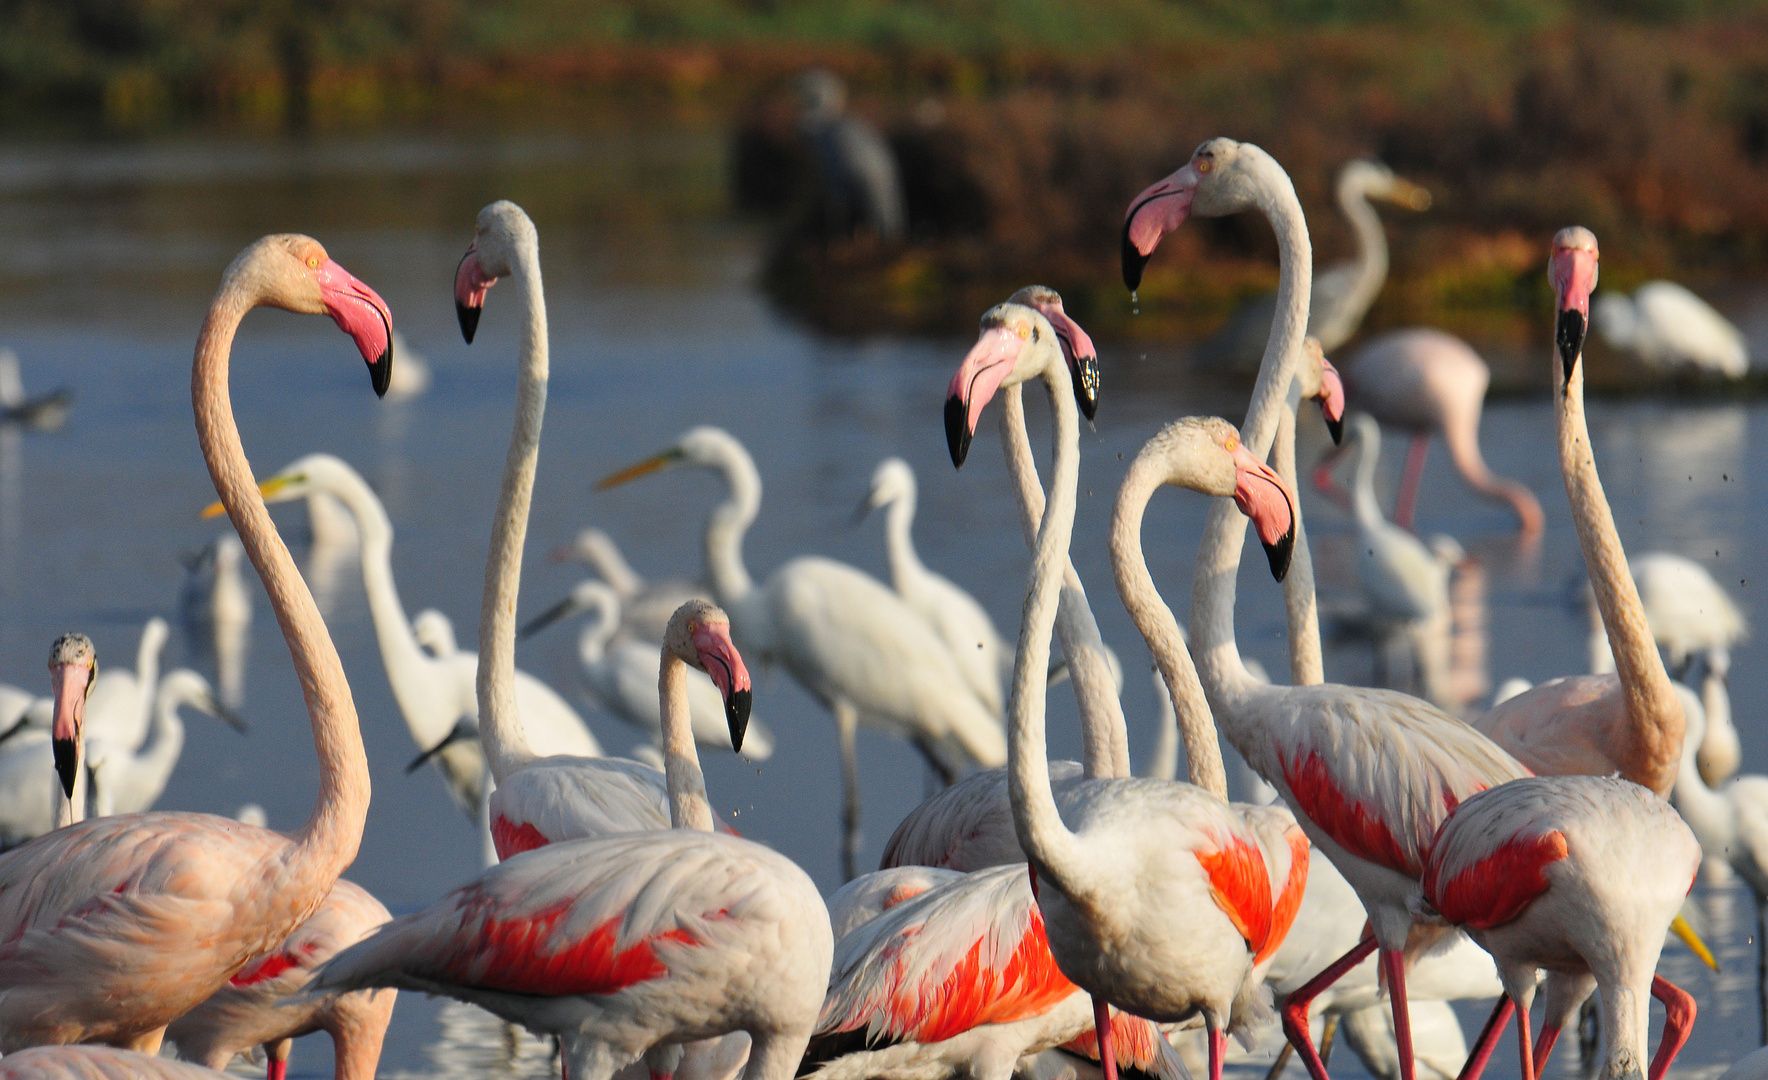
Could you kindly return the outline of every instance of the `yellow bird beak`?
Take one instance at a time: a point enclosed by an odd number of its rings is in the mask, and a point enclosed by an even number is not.
[[[272,496],[290,483],[292,478],[278,475],[260,483],[259,488],[261,495],[267,499]],[[214,518],[224,513],[225,508],[222,502],[217,501],[210,504],[201,511],[200,517],[205,520]]]
[[[1400,178],[1395,178],[1392,190],[1388,197],[1394,203],[1415,211],[1423,211],[1429,209],[1433,201],[1430,192],[1422,186]]]
[[[1711,952],[1682,915],[1678,914],[1673,920],[1670,926],[1671,931],[1690,948],[1695,955],[1714,971],[1720,971],[1719,965]]]
[[[681,460],[684,455],[680,448],[672,448],[648,458],[604,478],[595,485],[595,491],[604,491],[665,468]]]

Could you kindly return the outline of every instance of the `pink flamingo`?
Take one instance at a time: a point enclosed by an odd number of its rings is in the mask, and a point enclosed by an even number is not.
[[[1314,846],[1329,858],[1355,890],[1368,913],[1373,934],[1288,998],[1282,1010],[1284,1029],[1316,1080],[1327,1076],[1306,1028],[1309,1002],[1379,947],[1391,994],[1402,1077],[1412,1080],[1414,1069],[1405,987],[1405,949],[1426,947],[1446,931],[1418,924],[1419,881],[1437,828],[1453,806],[1477,791],[1526,775],[1527,770],[1479,733],[1421,700],[1390,691],[1334,685],[1274,686],[1255,680],[1242,663],[1234,638],[1233,606],[1245,521],[1227,502],[1217,502],[1206,525],[1193,593],[1192,648],[1202,682],[1223,732],[1256,772],[1279,790]],[[1270,219],[1278,240],[1281,263],[1278,309],[1243,433],[1254,460],[1269,449],[1302,347],[1312,260],[1305,223],[1289,177],[1269,155],[1253,145],[1215,138],[1199,147],[1187,165],[1137,196],[1126,216],[1124,242],[1126,281],[1135,278],[1163,235],[1179,227],[1191,212],[1211,217],[1258,207]]]
[[[1441,433],[1457,470],[1468,484],[1484,496],[1508,503],[1517,517],[1524,540],[1539,537],[1545,519],[1538,500],[1525,484],[1493,474],[1482,457],[1479,442],[1479,422],[1491,371],[1468,344],[1442,331],[1419,328],[1383,333],[1365,344],[1343,370],[1351,403],[1384,423],[1413,433],[1392,520],[1404,529],[1412,526],[1416,498],[1432,436]],[[1329,476],[1336,453],[1320,464],[1314,473],[1317,488],[1343,498]]]
[[[1642,787],[1617,777],[1560,777],[1525,778],[1473,795],[1449,814],[1425,867],[1423,899],[1449,923],[1460,926],[1496,959],[1505,991],[1471,1052],[1461,1080],[1477,1080],[1513,1010],[1517,1018],[1522,1077],[1533,1080],[1544,1066],[1559,1032],[1594,988],[1600,990],[1605,1054],[1598,1075],[1607,1080],[1639,1077],[1645,1056],[1649,995],[1666,1004],[1666,1023],[1658,1054],[1650,1063],[1649,1080],[1661,1080],[1689,1035],[1696,1012],[1694,998],[1653,972],[1667,933],[1692,885],[1701,859],[1700,844],[1672,807]],[[1536,970],[1546,968],[1546,1015],[1539,1041],[1530,1050],[1529,1011],[1536,989]]]
[[[1582,368],[1578,361],[1600,264],[1596,238],[1585,228],[1568,228],[1554,237],[1549,272],[1556,293],[1558,314],[1554,399],[1561,471],[1584,558],[1615,661],[1615,672],[1555,679],[1507,700],[1474,724],[1539,774],[1618,774],[1668,799],[1676,781],[1686,728],[1683,708],[1665,669],[1595,466],[1584,409]]]
[[[60,789],[55,827],[59,829],[83,821],[86,801],[87,775],[85,755],[85,717],[86,703],[97,673],[96,650],[89,637],[79,633],[64,634],[53,642],[49,663],[52,681],[53,706],[51,739],[52,757]]]
[[[267,1057],[267,1080],[285,1080],[292,1039],[323,1029],[332,1037],[336,1080],[373,1080],[397,991],[363,991],[288,1001],[304,989],[315,969],[343,949],[359,941],[392,917],[385,907],[366,890],[340,878],[317,911],[275,949],[253,959],[212,996],[169,1026],[166,1033],[183,1058],[223,1071],[235,1055],[262,1045]]]
[[[1219,1080],[1227,1027],[1243,1028],[1255,1003],[1254,960],[1271,940],[1282,941],[1273,917],[1272,873],[1261,838],[1224,800],[1225,778],[1213,737],[1186,729],[1194,775],[1209,787],[1114,777],[1091,782],[1064,822],[1050,784],[1043,729],[1044,680],[1074,514],[1078,473],[1078,420],[1063,351],[1047,319],[1032,308],[1008,302],[984,315],[981,336],[952,379],[946,413],[960,417],[960,428],[947,424],[955,460],[960,459],[959,436],[971,433],[987,402],[998,389],[1042,377],[1056,416],[1056,452],[1050,496],[1044,506],[1010,698],[1008,784],[1016,831],[1041,887],[1039,898],[1052,954],[1063,974],[1093,995],[1106,1074],[1114,1077],[1106,1002],[1156,1022],[1176,1022],[1201,1012],[1209,1034],[1212,1080]],[[1228,444],[1215,447],[1212,472],[1196,483],[1233,495],[1244,473],[1248,506],[1275,547],[1284,548],[1294,515],[1276,473]],[[1182,930],[1172,924],[1171,911],[1190,912]]]
[[[660,686],[672,829],[550,844],[502,862],[423,911],[397,919],[322,967],[311,986],[325,992],[391,985],[466,1000],[540,1035],[558,1035],[570,1080],[604,1080],[643,1055],[654,1072],[667,1072],[680,1044],[742,1030],[752,1037],[748,1080],[790,1080],[805,1050],[824,997],[833,945],[827,910],[809,877],[788,859],[758,844],[714,832],[686,703],[687,665],[727,670],[738,689],[749,690],[748,674],[730,638],[728,617],[705,601],[690,601],[673,616],[663,649]]]
[[[213,481],[271,599],[303,686],[319,761],[320,793],[313,816],[291,836],[206,814],[159,812],[105,817],[53,832],[0,857],[0,1052],[38,1044],[92,1041],[156,1052],[167,1024],[207,998],[252,957],[272,949],[317,907],[357,852],[369,799],[369,775],[346,676],[323,622],[257,491],[233,420],[226,384],[231,340],[245,313],[261,304],[330,317],[356,340],[378,391],[385,391],[391,368],[390,315],[379,297],[328,257],[322,246],[307,236],[266,236],[242,252],[226,270],[196,345],[191,386],[199,439]]]

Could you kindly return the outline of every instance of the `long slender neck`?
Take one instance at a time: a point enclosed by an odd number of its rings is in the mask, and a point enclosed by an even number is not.
[[[1311,279],[1311,246],[1301,208],[1287,177],[1274,161],[1266,163],[1259,204],[1274,228],[1280,255],[1280,280],[1272,329],[1241,436],[1248,451],[1261,460],[1266,460],[1299,360],[1307,320]],[[1193,588],[1191,630],[1199,674],[1222,729],[1237,746],[1237,712],[1241,697],[1255,686],[1241,659],[1235,640],[1233,618],[1236,584],[1247,522],[1229,499],[1217,499],[1206,521]]]
[[[687,698],[687,664],[666,645],[662,648],[659,677],[659,687],[665,771],[672,827],[710,832],[715,828],[693,734]]]
[[[1352,489],[1353,513],[1360,526],[1366,529],[1378,529],[1384,522],[1373,487],[1379,452],[1379,437],[1375,430],[1367,430],[1359,434],[1355,455]]]
[[[927,573],[914,548],[912,538],[912,526],[916,511],[916,493],[911,490],[898,496],[888,507],[886,521],[886,546],[893,584],[900,595]]]
[[[718,465],[727,483],[727,498],[714,508],[708,520],[705,538],[705,556],[709,583],[718,603],[728,611],[742,607],[753,590],[753,583],[745,564],[742,548],[745,533],[758,515],[762,492],[761,479],[752,461],[745,455],[730,454]],[[745,620],[733,616],[734,625],[741,631]]]
[[[1575,366],[1569,385],[1556,358],[1554,363],[1560,461],[1573,519],[1615,663],[1628,722],[1629,746],[1620,747],[1621,775],[1664,796],[1673,788],[1685,732],[1685,718],[1654,641],[1594,463],[1584,409],[1582,360]]]
[[[518,243],[512,284],[519,286],[526,315],[520,333],[516,417],[499,495],[486,570],[479,631],[479,661],[476,681],[481,739],[494,780],[501,784],[508,773],[534,757],[516,703],[514,648],[522,553],[526,535],[547,393],[549,354],[543,284],[537,248]]]
[[[1068,667],[1081,718],[1083,771],[1088,778],[1131,776],[1127,743],[1127,726],[1104,645],[1084,590],[1064,541],[1061,554],[1063,579],[1055,627]],[[1021,384],[1016,384],[1003,390],[999,429],[1027,545],[1035,554],[1040,523],[1046,514],[1045,499],[1026,425]],[[1078,478],[1078,413],[1076,420],[1076,469]]]
[[[1273,450],[1273,464],[1283,480],[1298,496],[1295,512],[1295,541],[1289,571],[1283,583],[1291,669],[1291,685],[1316,685],[1324,682],[1323,658],[1315,584],[1311,553],[1299,503],[1300,487],[1297,480],[1295,444],[1301,384],[1296,379],[1292,384],[1281,416]]]
[[[1604,1080],[1623,1080],[1645,1074],[1648,1066],[1647,1047],[1649,998],[1638,991],[1647,988],[1622,985],[1604,988],[1600,997],[1602,1030],[1604,1034],[1605,1049],[1600,1077]]]
[[[1343,184],[1338,189],[1339,203],[1356,236],[1358,253],[1355,261],[1356,275],[1352,290],[1343,305],[1344,312],[1359,321],[1378,295],[1389,271],[1389,255],[1384,230],[1376,212],[1370,204],[1363,189],[1353,184]]]
[[[326,888],[354,858],[360,843],[370,796],[370,779],[356,712],[341,661],[310,593],[268,513],[242,447],[227,391],[231,345],[238,325],[254,302],[230,277],[212,303],[196,345],[192,377],[192,399],[200,445],[213,482],[232,523],[262,581],[290,652],[310,717],[319,768],[319,795],[313,814],[294,835],[294,851],[283,861],[284,873],[305,890],[320,882]],[[290,885],[280,881],[264,883],[268,889],[289,891]]]
[[[1078,480],[1078,414],[1065,364],[1055,364],[1044,374],[1054,408],[1054,461],[1051,492],[1037,533],[1028,594],[1024,603],[1009,704],[1008,757],[1009,791],[1017,835],[1032,864],[1070,895],[1089,886],[1080,872],[1084,855],[1079,841],[1060,820],[1050,786],[1045,732],[1046,684],[1052,630],[1056,621],[1075,510]]]
[[[1676,809],[1688,824],[1705,852],[1713,853],[1724,852],[1736,842],[1735,805],[1726,794],[1709,788],[1700,775],[1695,752],[1695,740],[1688,739],[1678,765],[1672,800]]]
[[[388,680],[414,742],[427,750],[451,732],[460,706],[443,663],[426,653],[417,641],[396,588],[391,559],[394,532],[384,508],[366,482],[352,472],[337,475],[327,489],[351,514],[359,539],[359,557],[370,614]]]
[[[1168,605],[1163,601],[1147,568],[1140,535],[1146,505],[1162,482],[1161,469],[1164,463],[1151,456],[1139,456],[1131,466],[1121,488],[1111,524],[1110,553],[1118,593],[1153,654],[1176,711],[1176,721],[1186,749],[1189,781],[1225,800],[1227,796],[1224,765],[1209,704],[1176,619]]]
[[[136,673],[137,685],[141,698],[142,711],[140,715],[150,718],[159,676],[159,659],[165,640],[165,633],[157,631],[158,623],[151,623],[144,630],[138,646]]]

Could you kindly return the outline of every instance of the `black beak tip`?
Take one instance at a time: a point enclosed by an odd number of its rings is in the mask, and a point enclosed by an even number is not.
[[[1289,570],[1293,554],[1295,539],[1295,531],[1292,523],[1290,528],[1276,543],[1264,545],[1274,579],[1279,583],[1284,581]]]
[[[384,397],[390,385],[393,361],[393,349],[390,339],[387,348],[382,355],[368,364],[372,385],[377,397]]]
[[[972,436],[968,421],[968,411],[962,399],[955,395],[947,398],[944,409],[944,419],[949,451],[955,468],[961,468],[966,459]]]
[[[1567,309],[1559,313],[1556,329],[1556,344],[1561,357],[1565,377],[1568,381],[1577,364],[1587,331],[1587,324],[1583,314],[1575,309]]]
[[[464,305],[457,301],[455,306],[458,320],[465,342],[469,345],[473,343],[482,312],[482,307]]]
[[[1121,253],[1123,279],[1127,289],[1133,293],[1138,290],[1149,257],[1142,254],[1130,240],[1130,227],[1133,216],[1125,221],[1122,232]]]
[[[734,752],[740,752],[749,720],[752,703],[752,691],[746,689],[733,692],[726,704],[727,720]]]
[[[64,794],[71,800],[77,775],[77,765],[78,753],[75,741],[70,739],[53,739],[52,744],[54,763]]]
[[[1078,360],[1079,377],[1075,385],[1075,393],[1078,405],[1086,419],[1091,422],[1096,419],[1100,381],[1100,371],[1097,356],[1090,356]]]
[[[1344,421],[1342,416],[1337,419],[1325,418],[1325,422],[1330,435],[1335,446],[1342,445],[1342,441],[1344,429]]]

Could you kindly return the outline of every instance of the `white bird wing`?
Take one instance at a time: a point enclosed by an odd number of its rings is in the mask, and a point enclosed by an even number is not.
[[[885,845],[881,867],[920,865],[969,872],[1025,860],[1012,820],[1005,770],[1000,768],[978,771],[921,803],[902,820]],[[1074,761],[1054,760],[1049,764],[1052,787],[1059,790],[1082,779],[1082,766]]]
[[[87,739],[100,739],[130,750],[140,746],[147,734],[149,717],[141,711],[141,688],[134,672],[127,669],[102,670],[94,681],[86,701],[85,732]]]
[[[1653,281],[1641,286],[1633,296],[1641,321],[1656,344],[1662,360],[1685,362],[1735,378],[1747,374],[1749,357],[1746,344],[1740,331],[1711,306],[1683,286],[1667,281]]]
[[[1004,707],[1004,680],[1011,671],[1013,658],[988,614],[970,594],[945,577],[926,570],[904,596],[912,608],[931,624],[950,650],[957,667],[971,689],[990,712],[999,714]]]
[[[553,689],[534,677],[518,669],[514,675],[517,706],[530,749],[539,758],[560,755],[599,757],[604,753],[582,718]],[[478,657],[477,652],[459,651],[444,660],[453,675],[462,715],[478,719],[476,688]]]
[[[1422,620],[1441,609],[1447,603],[1447,571],[1441,562],[1411,533],[1382,521],[1375,529],[1360,529],[1357,556],[1365,588],[1379,615],[1406,620]]]
[[[511,774],[490,796],[490,811],[494,836],[500,829],[514,833],[524,826],[532,827],[547,843],[594,838],[624,833],[669,829],[671,823],[664,775],[648,767],[626,759],[570,757],[561,756],[540,760]],[[513,850],[526,850],[530,845],[517,844]]]
[[[962,876],[958,871],[926,866],[899,866],[863,874],[842,886],[827,901],[833,932],[838,943],[853,930],[899,904],[932,888]]]
[[[59,782],[54,771],[50,733],[45,730],[32,729],[16,735],[0,746],[0,849],[18,844],[48,832],[55,827],[59,793]]]

